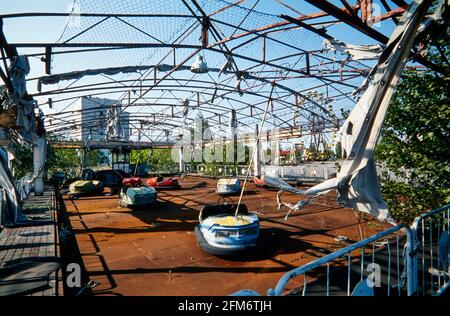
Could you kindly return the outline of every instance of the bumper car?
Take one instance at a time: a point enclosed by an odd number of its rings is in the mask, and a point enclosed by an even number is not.
[[[132,177],[130,178],[124,178],[122,181],[122,186],[125,187],[137,187],[142,186],[142,179],[138,177]]]
[[[268,187],[267,183],[265,181],[258,177],[253,177],[253,180],[256,186],[259,187]]]
[[[178,179],[174,178],[166,179],[165,181],[163,177],[152,177],[154,178],[149,178],[147,181],[147,185],[156,189],[180,189],[181,187],[178,182]]]
[[[239,208],[239,212],[237,217],[235,217],[236,205],[229,206],[225,205],[204,206],[199,215],[199,223],[195,229],[195,234],[201,248],[205,251],[218,256],[227,256],[241,254],[255,247],[259,236],[259,220],[256,214],[249,213],[245,204],[241,204]]]
[[[236,178],[232,179],[220,179],[217,184],[217,193],[220,195],[229,195],[238,194],[240,191],[240,180]]]
[[[157,200],[157,193],[155,189],[150,187],[146,187],[142,186],[143,187],[135,187],[123,188],[120,192],[120,196],[119,205],[123,207],[134,208],[138,208],[156,204]]]
[[[84,195],[94,195],[101,194],[103,191],[103,185],[101,181],[95,180],[80,180],[74,182],[69,185],[69,190],[68,194],[71,196],[76,197]]]
[[[123,179],[123,187],[120,191],[119,195],[120,195],[119,205],[123,207],[134,208],[139,208],[155,204],[157,201],[157,193],[155,189],[151,187],[142,186],[142,179],[135,177]]]

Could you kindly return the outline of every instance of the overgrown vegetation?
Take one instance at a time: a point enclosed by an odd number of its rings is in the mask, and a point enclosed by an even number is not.
[[[79,150],[71,148],[48,148],[48,152],[46,158],[46,163],[47,173],[50,177],[53,172],[64,172],[67,179],[78,177],[80,174],[81,168],[81,153]],[[28,148],[16,145],[14,148],[15,154],[15,159],[13,162],[13,168],[16,179],[19,179],[28,174],[33,174],[33,152]],[[86,157],[85,166],[96,166],[106,161],[107,157],[99,150],[88,150],[86,153]]]
[[[449,104],[450,84],[450,78],[428,71],[407,71],[403,75],[392,101],[384,124],[381,141],[376,150],[376,158],[391,172],[391,178],[386,172],[382,176],[382,191],[394,218],[400,222],[411,223],[416,215],[450,202],[450,157],[449,153],[450,143],[450,108]]]
[[[172,158],[171,149],[155,149],[153,150],[147,149],[143,150],[132,150],[130,154],[130,164],[139,164],[146,163],[148,166],[150,172],[158,173],[162,173],[169,172],[175,169],[178,165]]]

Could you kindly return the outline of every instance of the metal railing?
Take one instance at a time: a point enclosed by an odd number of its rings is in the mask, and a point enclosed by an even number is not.
[[[267,291],[268,296],[277,296],[285,294],[288,283],[295,279],[300,279],[293,292],[287,293],[297,295],[308,295],[308,291],[312,291],[314,295],[357,295],[363,293],[367,295],[430,295],[435,296],[442,295],[450,286],[450,204],[428,212],[417,217],[411,226],[402,224],[390,228],[290,271],[283,275],[274,288]],[[231,295],[251,295],[260,294],[250,290],[238,291]],[[378,276],[380,280],[380,284],[374,286],[373,281]],[[365,282],[373,282],[365,287],[361,286]]]
[[[396,287],[396,295],[401,295],[406,282],[408,296],[414,292],[412,276],[405,272],[411,271],[413,262],[409,256],[404,258],[405,254],[412,254],[412,245],[409,241],[412,233],[407,225],[397,225],[361,241],[355,243],[286,273],[279,281],[274,289],[269,289],[267,295],[283,295],[287,285],[293,278],[302,277],[303,286],[301,290],[301,295],[308,295],[308,289],[312,288],[315,295],[352,295],[352,289],[361,282],[381,282],[381,270],[376,268],[379,260],[381,262],[387,261],[387,265],[383,264],[386,271],[383,282],[386,291],[384,295],[392,295]],[[308,274],[320,275],[317,279],[312,278],[308,282]],[[406,235],[405,251],[400,255],[402,244],[405,240]],[[325,265],[324,274],[316,271]],[[333,275],[337,280],[337,286],[333,286]],[[346,271],[345,279],[341,274]],[[332,274],[334,268],[338,273]],[[373,273],[379,273],[378,277]]]
[[[416,286],[420,294],[425,295],[440,295],[449,287],[450,271],[450,256],[449,258],[450,246],[449,236],[450,228],[450,204],[418,216],[414,221],[412,227],[413,236],[415,243],[416,259],[418,270],[418,277]]]

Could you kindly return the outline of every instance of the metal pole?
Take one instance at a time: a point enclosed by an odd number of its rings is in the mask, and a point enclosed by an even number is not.
[[[44,185],[43,180],[45,161],[45,150],[46,142],[45,138],[41,137],[36,137],[35,143],[33,147],[33,155],[34,173],[36,177],[34,181],[34,191],[36,196],[42,195],[44,190]]]

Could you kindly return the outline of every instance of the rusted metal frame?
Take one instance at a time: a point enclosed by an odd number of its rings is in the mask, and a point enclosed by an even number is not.
[[[341,21],[346,23],[355,28],[361,32],[375,39],[384,44],[388,42],[388,37],[381,33],[375,30],[360,20],[360,19],[353,16],[346,11],[343,11],[333,4],[325,0],[304,0]]]
[[[104,22],[110,18],[111,17],[107,17],[97,22],[80,32],[63,42],[63,43],[67,43],[81,35],[94,28],[100,24]]]
[[[328,61],[328,62],[324,64],[331,64],[340,63],[340,61],[335,61],[332,59],[322,55],[316,53],[321,51],[310,51],[303,54],[312,56],[311,55],[317,58],[321,58]],[[242,71],[244,71],[248,73],[252,73],[253,72],[249,70],[251,70],[261,66],[262,65],[256,65],[252,66]],[[359,69],[354,66],[350,65],[347,64],[346,66],[351,69],[358,71]],[[306,72],[308,70],[305,68],[301,68],[299,69]],[[311,66],[311,68],[318,66],[321,66],[319,65],[313,65],[315,66]],[[270,70],[268,71],[265,72],[273,71],[277,71],[275,70]],[[254,71],[259,73],[260,71],[254,70]],[[273,61],[277,59],[274,59],[270,61]],[[280,57],[283,58],[285,57]]]
[[[236,99],[228,97],[227,98],[237,103],[241,103],[245,106],[249,106],[250,104],[239,99]],[[69,113],[74,113],[81,112],[81,110],[77,110],[75,111],[70,111],[51,114],[51,118],[52,117],[56,117],[57,115]],[[103,109],[105,107],[103,106],[98,106],[100,107],[95,107],[85,110],[84,111],[84,112],[95,111],[99,109]],[[171,86],[175,88],[170,90],[177,91],[187,91],[180,89],[176,89],[177,86]],[[161,104],[161,106],[179,106],[181,105],[167,104]],[[221,108],[223,107],[219,105],[215,105],[214,108],[218,108],[223,109]],[[255,94],[253,95],[264,98],[264,96],[263,96]],[[204,92],[205,95],[211,95],[211,93]],[[178,98],[164,98],[167,99],[180,99]],[[231,92],[234,93],[234,90],[230,90],[227,92]],[[142,106],[142,104],[137,104],[136,106]],[[228,108],[223,108],[225,112]],[[153,103],[155,106],[159,104]],[[207,88],[211,89],[213,88],[209,87]],[[228,88],[232,89],[232,86]],[[191,87],[185,87],[188,88],[193,88]],[[134,103],[132,106],[135,106]],[[161,90],[163,90],[164,91],[162,87]],[[194,108],[193,105],[192,108]],[[201,87],[204,88],[206,87]],[[64,100],[65,101],[68,99]]]
[[[80,98],[80,96],[76,96],[72,97],[61,99],[54,101],[54,103],[57,103],[71,100],[75,100]],[[103,92],[105,93],[88,94],[94,96],[98,96],[106,94],[110,94],[110,92]],[[247,104],[239,99],[233,99],[233,101],[240,103]],[[126,92],[129,90],[124,90],[122,91],[115,91],[119,93],[122,92]],[[48,104],[45,102],[37,105],[43,105]],[[56,114],[47,114],[50,115],[56,115],[59,113],[54,113]],[[176,88],[171,90],[175,90],[176,92]],[[216,97],[217,98],[221,96]],[[181,90],[184,91],[186,90]],[[141,98],[144,99],[146,98]],[[179,99],[178,97],[177,99]],[[68,112],[70,112],[69,110]]]
[[[265,65],[271,66],[272,67],[281,69],[286,71],[290,71],[302,74],[306,74],[306,72],[304,72],[288,68],[281,65],[277,65],[266,61]],[[239,58],[254,62],[258,64],[260,64],[260,61],[257,59],[249,57],[234,53],[233,56]],[[339,81],[327,80],[333,83],[344,85],[354,88],[356,88],[355,86],[344,83],[338,82]],[[314,78],[316,78],[320,80],[320,77],[316,76],[311,76]]]
[[[156,86],[157,86],[175,71],[181,66],[184,64],[194,56],[199,53],[202,49],[203,48],[198,48],[200,49],[197,49],[186,58],[179,64],[177,65],[171,70],[159,79],[156,84],[151,87],[141,94],[140,98],[149,92],[150,91]],[[121,112],[125,110],[127,107],[126,105],[121,111]],[[133,103],[134,102],[139,99],[138,97]]]
[[[154,124],[155,126],[160,125],[171,125],[175,127],[179,127],[179,121],[175,120],[170,120],[171,118],[178,119],[184,118],[181,116],[174,116],[161,114],[152,112],[154,113],[148,113],[148,115],[136,115],[130,116],[131,121],[135,121],[142,120],[148,118],[155,118],[158,114],[158,124]],[[53,129],[49,128],[48,131],[53,131],[57,129],[61,124],[69,123],[73,126],[83,123],[89,124],[91,127],[93,123],[98,123],[98,119],[91,117],[82,119],[80,118],[73,119],[73,114],[72,116],[60,117],[52,117],[51,120],[59,120],[60,122],[49,125],[56,128]],[[206,118],[209,120],[218,123],[216,124],[227,125],[224,123],[220,123],[215,117],[219,114],[209,109],[201,109],[205,112],[213,114],[213,116]],[[191,118],[187,118],[188,121],[192,122],[195,120]],[[81,111],[75,112],[81,114],[81,112],[85,113],[87,112]],[[246,124],[241,124],[247,127],[251,127]],[[225,108],[224,113],[229,109]],[[165,104],[160,106],[166,106]],[[174,104],[170,106],[175,106]],[[161,119],[164,117],[164,120]]]
[[[99,47],[101,48],[86,49],[74,50],[56,51],[52,51],[52,56],[54,55],[71,54],[89,52],[104,51],[113,50],[126,49],[130,49],[130,47]],[[28,57],[35,57],[44,56],[45,59],[45,52],[43,53],[38,53],[24,54]],[[6,55],[5,59],[9,59],[8,55],[7,57]],[[49,45],[50,48],[54,47],[52,46],[54,45]],[[42,45],[38,46],[42,48]]]
[[[240,3],[243,1],[238,1],[234,4],[231,4],[220,9],[215,12],[211,13],[208,17],[216,14],[220,12],[224,11],[233,6],[236,4]],[[195,23],[192,25],[185,31],[179,36],[175,39],[174,43],[183,37],[195,24]],[[174,54],[174,69],[176,64],[175,57],[175,47],[173,47],[173,43],[171,46]],[[156,78],[156,69],[154,69],[154,85],[157,85]],[[193,17],[197,18],[197,15],[192,11],[191,11],[193,14],[192,18]],[[142,89],[141,87],[141,97],[143,96]],[[166,55],[163,59],[167,57],[169,55]],[[140,76],[142,77],[146,76],[144,75]],[[170,53],[171,52],[167,53],[170,54]]]
[[[388,43],[388,37],[381,33],[375,30],[358,19],[345,12],[342,11],[337,7],[325,0],[304,0],[328,13],[338,19],[344,22],[363,33],[384,44]],[[416,61],[427,67],[433,70],[444,74],[448,73],[445,69],[431,62],[419,55],[417,55],[412,58]],[[402,7],[407,7],[407,3],[402,0],[393,1],[393,2]]]
[[[310,56],[308,53],[306,56],[306,72],[309,77],[311,74],[310,58]]]
[[[213,12],[208,15],[209,17],[217,14],[227,10],[230,8],[234,7],[246,1],[247,0],[240,0],[233,3],[231,3]]]
[[[215,15],[243,2],[246,0],[241,0],[240,1],[236,1],[236,2],[225,6],[219,9],[205,17],[202,23],[203,28],[205,26],[203,22],[207,21],[206,29],[202,30],[207,34],[204,34],[203,39],[204,37],[204,41],[201,45],[207,47],[208,43],[208,33],[210,21],[210,17]],[[183,37],[186,32],[196,24],[193,24],[174,41],[177,41]],[[191,11],[193,15],[192,17],[198,19],[196,15],[193,11]],[[173,48],[174,54],[174,65],[176,64],[175,59],[175,48]]]
[[[285,67],[281,65],[277,65],[266,61],[265,65],[291,72],[295,72],[301,74],[307,75],[307,72],[292,69]],[[316,79],[329,81],[329,82],[346,86],[354,88],[356,88],[356,86],[347,84],[345,82],[341,82],[329,79],[321,79],[320,76],[311,75],[312,78],[316,78]],[[237,54],[233,54],[233,56],[257,63],[258,64],[260,63],[259,60],[249,57]]]
[[[390,6],[389,5],[386,0],[380,0],[381,3],[387,12],[391,12],[392,10]],[[396,17],[397,16],[393,16],[391,17],[393,21],[396,25],[400,22],[399,21]]]
[[[104,90],[110,89],[112,90],[124,88],[123,86],[102,87],[98,87],[97,84],[91,84],[85,86],[88,88],[82,88],[81,86],[77,86],[72,88],[67,88],[47,91],[39,93],[31,94],[29,95],[34,97],[41,96],[58,94],[73,93]],[[214,89],[214,87],[210,87],[206,88],[205,86],[186,86],[185,89]],[[174,87],[180,87],[177,85],[160,85],[158,82],[158,86],[170,89]],[[151,90],[157,86],[154,85],[143,85],[142,88],[149,88],[147,92]],[[137,96],[132,103],[142,98],[144,96]],[[229,92],[236,92],[235,88],[230,88]],[[136,86],[128,86],[125,88],[133,88]],[[109,82],[105,84],[110,84]]]
[[[315,106],[320,109],[325,113],[329,113],[328,112],[324,107],[313,100],[307,97],[302,93],[289,88],[274,82],[274,86],[276,86],[288,92],[292,95],[298,94],[301,97],[306,100],[310,102]],[[277,99],[277,102],[284,103],[284,105],[293,110],[295,109],[295,105],[290,104],[292,103],[287,102]],[[284,120],[275,115],[273,115],[274,117],[279,119],[285,123],[290,124]],[[302,108],[308,112],[317,114],[306,108]],[[330,121],[326,117],[320,117],[324,120]],[[270,98],[265,97],[268,99]]]
[[[49,126],[57,126],[63,123],[68,122],[75,123],[82,122],[80,121],[76,121],[79,119],[77,118],[74,119],[74,115],[77,116],[82,113],[90,113],[84,111],[78,110],[80,111],[75,111],[71,115],[61,116],[63,117],[58,116],[58,117],[53,116],[53,117],[46,116],[46,118],[48,118],[53,121]],[[151,116],[157,114],[161,117],[169,118],[184,118],[181,116],[176,116],[172,117],[171,115],[164,115],[152,112],[153,113],[141,113],[141,115],[134,115],[129,117],[131,118],[144,117]],[[98,119],[91,117],[83,119],[83,122],[87,122],[88,123],[92,121],[96,121]],[[166,106],[166,104],[162,104],[159,106]],[[60,122],[52,123],[55,121],[62,121]],[[188,120],[194,120],[188,118]],[[101,108],[99,109],[103,109],[105,108]],[[159,105],[154,105],[156,106],[160,105],[158,104]],[[174,106],[176,105],[171,105]],[[99,110],[98,108],[97,111]]]
[[[334,39],[332,36],[328,35],[324,29],[317,29],[303,22],[293,18],[287,15],[281,14],[280,17],[290,22],[298,25],[309,31],[314,33],[329,40],[333,40]]]
[[[263,31],[270,30],[279,27],[285,26],[290,24],[290,22],[286,21],[283,21],[275,23],[268,25],[259,27],[253,30],[248,30],[243,33],[238,34],[231,37],[224,39],[220,42],[219,42],[214,45],[217,45],[223,42],[226,42],[253,34]],[[302,17],[295,18],[296,20],[303,21],[314,19],[326,16],[330,15],[329,14],[325,12],[320,12],[312,14]],[[223,21],[220,21],[213,19],[213,21],[219,23],[223,23]],[[347,12],[348,11],[344,8],[340,8],[345,12]]]
[[[281,0],[276,0],[278,3],[287,8],[296,13],[300,16],[306,16],[306,15],[300,12],[291,6],[287,4]]]
[[[178,48],[188,48],[193,49],[202,48],[201,45],[183,44],[179,44],[163,43],[165,44],[157,43],[8,43],[7,48],[35,48],[46,47],[48,46],[54,48],[79,47],[87,47],[108,49],[109,48],[121,48],[125,49],[140,48],[169,48],[173,47]],[[59,52],[55,52],[52,54],[56,54]],[[74,53],[79,52],[78,50]]]
[[[207,89],[206,87],[202,86],[197,88],[206,89]],[[227,92],[229,93],[234,93],[234,90],[230,90],[230,91]],[[257,94],[257,96],[262,97],[264,98],[265,96]],[[111,87],[105,87],[105,89],[109,89]],[[87,90],[92,91],[93,89],[87,89]],[[74,93],[74,91],[67,91],[73,93]],[[75,94],[77,92],[81,92],[79,91],[75,91]],[[95,89],[93,90],[98,90],[100,89]],[[170,86],[173,87],[177,87],[175,86]],[[119,87],[114,87],[117,88],[121,88]],[[250,93],[253,94],[255,93]],[[190,88],[192,88],[191,86]]]
[[[261,0],[256,0],[251,9],[247,11],[246,15],[243,17],[239,23],[235,28],[231,36],[235,35],[236,32],[241,26],[248,17],[253,11],[256,6],[259,2]],[[190,0],[194,2],[196,1],[194,0]]]
[[[67,133],[67,131],[72,132],[74,132],[78,130],[78,125],[83,124],[81,123],[78,123],[74,124],[66,125],[62,127],[58,127],[51,129],[47,129],[47,133],[55,135],[56,134]],[[102,132],[105,126],[97,121],[90,124],[90,127],[93,132]],[[162,123],[164,124],[159,124],[157,125],[172,127],[170,128],[174,128],[178,126],[177,124],[166,124]],[[136,120],[132,120],[128,123],[131,125],[135,125],[131,122],[138,122],[138,123],[143,119],[138,119]],[[139,128],[133,127],[138,130],[139,130]]]
[[[172,125],[175,127],[180,127],[180,121],[175,119],[179,119],[181,120],[184,116],[175,116],[167,115],[163,118],[161,114],[155,113],[148,113],[148,115],[130,116],[131,121],[139,121],[148,118],[153,118],[157,114],[159,119],[158,124],[154,124],[155,126],[160,125]],[[89,124],[99,122],[95,118],[91,118],[82,120],[80,119],[67,121],[65,116],[64,118],[55,118],[52,120],[58,120],[62,121],[52,125],[57,128],[52,129],[48,129],[48,131],[52,131],[57,129],[61,124],[70,123],[72,126],[81,124],[82,122]],[[226,126],[226,123],[220,122],[222,121],[215,118],[218,117],[218,113],[215,112],[209,109],[201,109],[205,112],[213,115],[205,118],[216,124]],[[250,125],[240,122],[241,126],[250,127]],[[190,118],[186,118],[190,123],[194,122],[194,119]],[[182,112],[179,110],[178,114]],[[175,120],[169,120],[173,118]],[[224,110],[224,115],[226,112]]]
[[[318,53],[322,51],[321,50],[313,51],[307,51],[300,48],[283,42],[278,40],[271,37],[267,38],[275,42],[286,46],[303,52],[306,54],[318,55]],[[272,32],[273,32],[285,31],[286,29],[302,27],[296,24],[297,25],[293,27],[289,27],[285,29],[272,30],[261,34],[257,33],[251,33],[261,37],[262,37]],[[214,21],[220,24],[223,24],[231,27],[232,25],[225,22],[219,21]],[[330,61],[332,61],[332,59],[325,56],[319,55],[320,57]],[[248,70],[258,66],[258,65],[246,69],[245,71],[249,71]],[[354,67],[350,66],[348,66],[352,68]],[[297,20],[299,19],[294,19]]]
[[[52,74],[51,73],[51,62],[52,48],[50,47],[46,47],[45,50],[45,59],[44,57],[45,65],[45,73],[48,75]]]
[[[246,91],[246,93],[254,95],[261,98],[266,98],[268,97],[263,95],[257,94],[256,94],[250,91]],[[239,102],[238,100],[227,97],[227,99],[234,100],[232,101]],[[275,85],[280,87],[285,90],[285,89],[282,85],[276,84]],[[200,87],[203,89],[212,89],[211,87],[205,88],[207,87]],[[290,124],[284,120],[280,118],[279,119],[288,124]],[[233,91],[229,91],[226,93],[234,93],[234,89]],[[249,105],[249,104],[242,102],[247,105],[246,106],[248,109]],[[190,88],[192,88],[191,86]]]
[[[300,92],[294,90],[278,83],[273,81],[263,80],[259,80],[268,84],[270,84],[290,93],[291,94],[298,94],[304,99],[310,102],[325,112],[327,111],[325,108],[313,100],[307,97]],[[284,104],[293,110],[292,104],[291,104],[287,102]],[[287,122],[275,115],[273,115],[274,117],[279,119],[288,124],[290,124]],[[249,94],[253,94],[255,93],[244,90],[244,91]],[[263,95],[260,95],[260,97],[268,99],[268,97]],[[305,109],[309,112],[311,110]],[[255,108],[253,105],[253,109]],[[280,100],[277,101],[281,102]]]
[[[248,44],[259,39],[259,37],[257,36],[250,38],[247,40],[235,46],[230,49],[231,51],[232,52],[237,49],[238,49],[243,46]],[[264,38],[263,39],[264,41]]]
[[[205,49],[208,45],[209,39],[209,33],[210,23],[211,23],[208,16],[201,18],[202,32],[201,38],[202,40],[202,45]]]
[[[320,67],[324,66],[328,68],[328,70],[330,70],[328,66],[331,65],[339,64],[340,63],[339,61],[333,62],[335,61],[322,62],[317,64],[311,65],[311,60],[310,63],[310,69],[316,70],[319,69],[320,71]],[[350,68],[353,69],[355,71],[359,71],[359,69],[357,68]],[[301,68],[301,70],[305,70],[306,72],[306,66],[305,68]],[[314,56],[317,59],[320,57]]]
[[[254,35],[261,38],[266,37],[272,41],[290,48],[298,50],[306,53],[307,51],[299,47],[290,44],[279,40],[275,38],[269,37],[267,35],[274,32],[281,31],[285,31],[285,29],[273,30],[269,32],[259,33],[261,32],[253,32],[246,29],[240,28],[239,29],[248,33],[245,36]],[[230,27],[235,27],[234,25],[226,22],[217,20],[213,20],[215,23],[224,25]],[[228,37],[232,40],[240,38],[241,37]],[[209,49],[217,45],[216,44],[209,45]]]
[[[115,16],[114,18],[127,25],[138,31],[147,36],[159,42],[164,44],[164,42],[155,37],[139,28],[128,22],[124,20],[119,17]]]
[[[357,9],[356,9],[350,5],[347,1],[348,0],[340,0],[340,1],[344,6],[347,10],[348,12],[354,16],[357,16]]]
[[[178,41],[183,41],[188,34],[191,34],[197,27],[195,22],[192,24],[185,30],[173,41],[171,46],[173,47],[172,49],[174,54],[174,58],[175,58],[175,50],[176,48],[172,45]],[[144,72],[137,80],[136,83],[140,82],[139,83],[141,87],[140,88],[140,93],[141,97],[143,95],[142,88],[142,79],[139,78],[145,78],[150,74],[149,70],[148,72]],[[156,86],[157,82],[156,65],[153,69],[154,73],[154,86],[155,84]],[[170,50],[160,61],[158,64],[159,64],[170,54]],[[119,100],[122,100],[124,96],[120,96]],[[175,68],[175,63],[176,64],[174,59],[174,66]]]
[[[398,24],[398,20],[396,18],[397,16],[401,16],[404,13],[405,9],[401,8],[397,8],[397,9],[389,11],[389,12],[382,14],[378,16],[373,17],[371,21],[372,23],[376,23],[390,18],[394,21],[395,24]]]
[[[354,79],[362,76],[359,74],[354,74],[357,72],[343,72],[342,74],[338,71],[333,71],[335,72],[331,72],[321,73],[321,74],[323,78],[332,78],[343,77],[347,79],[345,80]],[[282,81],[293,80],[309,78],[311,76],[305,75],[300,75],[298,76],[286,76],[282,78],[275,76],[269,77],[271,76],[264,77],[265,80],[274,80],[277,82]]]
[[[211,20],[209,26],[209,28],[216,42],[216,43],[221,40],[221,37]],[[197,0],[191,0],[191,1],[204,18],[208,17],[201,7],[196,1]],[[223,43],[218,46],[221,47],[227,52],[223,52],[224,54],[228,53],[228,55],[232,55],[232,53],[225,43]],[[235,72],[239,72],[239,68],[233,58],[232,61],[231,61],[235,68]],[[195,15],[195,14],[185,0],[181,0],[190,11]],[[196,18],[199,19],[199,17]]]
[[[224,97],[228,100],[230,100],[234,102],[241,103],[245,104],[246,108],[250,108],[254,105],[248,105],[250,104],[241,101],[241,100],[228,97]],[[63,114],[69,113],[67,114],[81,112],[81,110],[76,110],[78,111],[68,111]],[[53,116],[47,115],[45,116],[54,119],[58,117],[56,117],[57,113],[53,114],[51,115]],[[244,113],[239,113],[246,118],[251,118],[251,115],[247,115]],[[99,108],[93,108],[92,111],[104,108],[102,107],[97,107]],[[239,123],[244,126],[248,126],[249,125],[242,122]],[[168,104],[166,105],[162,105],[165,106],[176,106],[178,105]],[[227,108],[223,108],[224,112],[224,113],[230,109]],[[259,95],[255,95],[263,98],[267,98],[267,97]],[[265,104],[266,101],[263,101],[259,104]],[[286,102],[286,105],[290,106],[290,104]],[[217,113],[212,111],[212,113],[218,114]],[[60,100],[61,102],[67,100]],[[140,106],[140,104],[139,104],[135,106]],[[217,109],[217,106],[213,107]],[[306,118],[308,118],[306,116],[302,115]],[[277,117],[278,118],[279,117],[275,115],[275,117]],[[78,98],[79,97],[75,97],[73,98]],[[204,93],[207,94],[209,93]],[[55,101],[58,102],[60,101]],[[86,112],[88,111],[83,111]]]
[[[4,67],[4,71],[3,71],[0,66],[0,75],[2,80],[10,93],[14,92],[8,67],[6,63],[6,57],[11,58],[18,55],[17,50],[14,48],[9,47],[7,40],[4,34],[3,27],[3,19],[0,18],[0,50],[3,62]]]
[[[60,121],[58,122],[47,125],[49,126],[48,131],[53,131],[62,127],[60,127],[63,123],[65,128],[65,124],[69,123],[72,126],[82,124],[82,123],[89,124],[89,126],[95,126],[95,123],[99,123],[98,119],[92,117],[86,118],[81,118],[81,114],[80,117],[72,118],[74,117],[62,117],[52,118],[53,121],[58,120]],[[171,125],[175,127],[179,126],[178,121],[174,120],[167,120],[167,118],[171,118],[170,116],[166,116],[166,121],[158,121],[159,125]],[[148,115],[130,116],[130,119],[133,121],[148,119],[150,117],[154,117],[155,113],[149,113]],[[194,119],[187,119],[193,123]],[[181,115],[180,117],[175,117],[182,119]],[[158,116],[161,118],[161,115]],[[98,131],[100,130],[95,130]]]
[[[362,22],[366,23],[371,20],[371,11],[372,1],[370,0],[359,0],[361,13],[361,18]]]
[[[266,61],[272,63],[278,61],[289,58],[300,56],[305,56],[308,54],[301,52],[298,53],[294,53],[280,57],[274,58]],[[247,68],[246,72],[251,73]],[[256,71],[259,73],[261,73],[261,71]],[[270,70],[266,71],[269,72]],[[250,67],[249,69],[251,69]]]
[[[262,56],[261,61],[263,65],[266,61],[266,36],[263,36],[262,39]]]
[[[153,17],[164,18],[190,18],[194,16],[179,14],[135,14],[117,13],[113,14],[107,13],[77,13],[77,17],[128,17],[149,18]],[[4,14],[0,15],[0,19],[26,18],[29,17],[69,17],[73,15],[72,13],[64,13],[42,12],[26,12],[24,13]]]
[[[259,80],[261,81],[272,84],[283,90],[288,92],[291,94],[297,94],[301,96],[304,99],[310,102],[320,109],[324,112],[327,113],[328,111],[322,106],[313,100],[307,97],[300,92],[292,90],[292,89],[273,81],[265,81],[261,79]],[[291,104],[286,102],[285,105],[289,108],[294,109]],[[274,117],[275,117],[285,122],[285,121],[278,117],[274,115]],[[309,109],[304,109],[312,113]],[[267,98],[266,96],[262,96],[260,97]],[[337,88],[336,90],[340,92]],[[248,93],[252,93],[247,91],[246,91]]]

